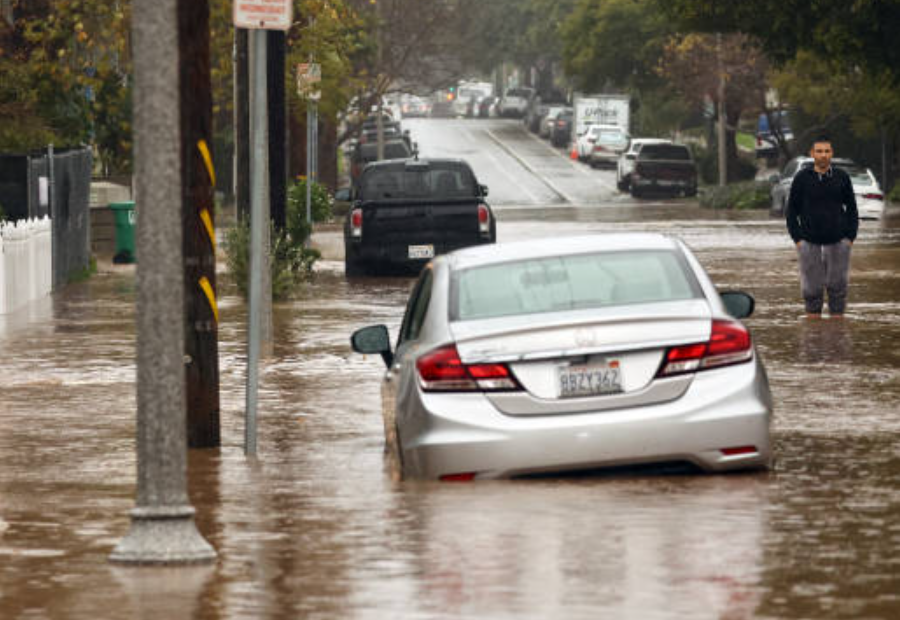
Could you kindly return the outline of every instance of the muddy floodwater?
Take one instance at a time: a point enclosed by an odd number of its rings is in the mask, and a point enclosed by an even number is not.
[[[732,475],[668,475],[637,472],[570,478],[454,484],[391,481],[386,471],[379,404],[380,359],[351,354],[347,336],[358,326],[385,322],[395,336],[411,280],[344,281],[341,262],[325,260],[301,299],[275,306],[275,353],[261,368],[258,459],[243,455],[246,308],[231,286],[222,285],[220,342],[223,447],[189,454],[190,495],[199,529],[219,554],[215,564],[189,568],[126,568],[108,564],[107,555],[128,530],[135,494],[135,282],[131,269],[113,268],[0,320],[0,618],[187,618],[208,619],[287,618],[434,619],[474,618],[897,619],[900,615],[900,220],[893,210],[884,222],[865,222],[853,251],[850,304],[846,320],[804,321],[794,252],[781,223],[762,214],[709,213],[678,201],[657,206],[596,208],[498,209],[500,240],[601,231],[652,230],[679,235],[693,248],[721,289],[745,289],[757,298],[757,312],[747,321],[769,373],[774,396],[774,467],[770,472]]]

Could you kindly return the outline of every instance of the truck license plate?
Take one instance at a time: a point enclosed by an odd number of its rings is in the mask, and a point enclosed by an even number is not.
[[[425,259],[434,257],[434,246],[430,244],[428,245],[412,245],[408,246],[408,259]]]
[[[561,398],[600,395],[622,392],[621,369],[618,360],[612,360],[604,364],[589,364],[566,367],[559,370],[559,393]]]

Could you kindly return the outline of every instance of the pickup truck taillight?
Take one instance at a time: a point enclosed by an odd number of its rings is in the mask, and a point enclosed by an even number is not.
[[[363,218],[362,209],[356,208],[352,210],[350,217],[350,235],[354,238],[361,238],[362,236]]]
[[[490,212],[485,204],[478,204],[478,211],[479,231],[482,235],[486,236],[490,234]]]

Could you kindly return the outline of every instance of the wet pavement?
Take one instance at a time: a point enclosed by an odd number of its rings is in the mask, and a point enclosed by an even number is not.
[[[500,240],[607,231],[650,230],[678,235],[691,246],[720,287],[745,289],[757,298],[757,312],[747,321],[769,372],[776,405],[773,426],[775,462],[771,472],[729,475],[665,475],[636,472],[585,477],[451,484],[392,481],[385,468],[379,396],[381,359],[350,353],[348,333],[363,325],[385,322],[396,336],[410,279],[344,280],[339,260],[323,260],[314,280],[295,301],[275,305],[275,353],[262,367],[259,412],[259,457],[250,461],[242,455],[246,308],[234,289],[222,283],[220,343],[223,447],[190,453],[190,494],[199,529],[219,553],[215,565],[189,568],[124,568],[107,563],[108,554],[127,531],[135,494],[134,277],[130,268],[111,268],[0,321],[0,618],[416,618],[478,618],[891,619],[900,617],[900,211],[892,210],[885,222],[865,222],[854,251],[849,314],[845,320],[804,321],[794,252],[781,223],[761,213],[704,212],[691,202],[576,207],[526,203],[498,205]]]

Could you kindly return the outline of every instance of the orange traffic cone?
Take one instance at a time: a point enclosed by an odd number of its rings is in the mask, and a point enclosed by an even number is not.
[[[576,143],[573,142],[571,146],[569,155],[571,160],[576,161],[578,160],[578,154],[577,147]]]

